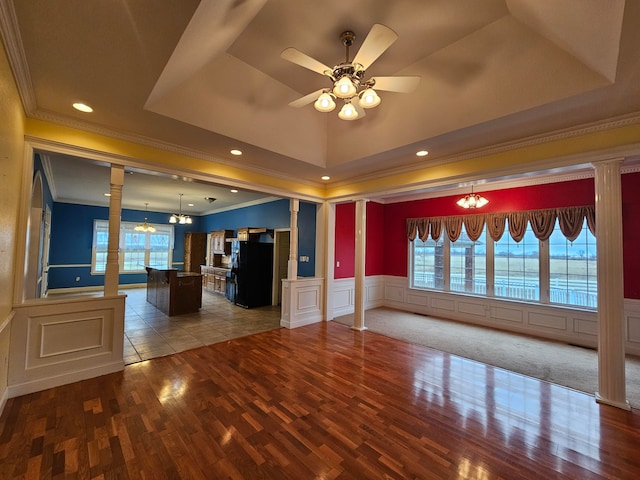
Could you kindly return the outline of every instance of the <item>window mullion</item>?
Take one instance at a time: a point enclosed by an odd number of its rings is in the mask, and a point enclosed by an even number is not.
[[[486,295],[492,297],[494,296],[494,287],[495,277],[494,260],[495,242],[487,234],[486,251]]]
[[[549,239],[544,241],[539,241],[539,273],[540,295],[540,303],[546,304],[550,303],[550,266],[549,243]]]
[[[450,240],[447,235],[443,235],[443,291],[450,291],[451,266],[450,257],[451,244]]]

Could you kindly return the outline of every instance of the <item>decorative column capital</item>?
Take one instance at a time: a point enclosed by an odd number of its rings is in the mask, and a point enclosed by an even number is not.
[[[593,161],[591,163],[594,168],[602,167],[607,166],[621,165],[625,159],[625,157],[613,157],[615,158],[611,158]]]

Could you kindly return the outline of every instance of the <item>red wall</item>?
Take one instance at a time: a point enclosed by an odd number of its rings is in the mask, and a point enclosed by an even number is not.
[[[367,202],[367,228],[366,275],[379,275],[408,276],[408,244],[406,236],[406,218],[432,216],[441,216],[470,213],[455,205],[460,195],[382,205],[372,202]],[[574,181],[482,192],[490,203],[481,212],[501,212],[595,204],[594,179]],[[638,242],[640,235],[640,172],[622,175],[623,252],[624,262],[624,297],[632,299],[640,299],[640,248]],[[349,278],[354,276],[355,236],[355,203],[336,205],[336,244],[335,257],[341,266],[335,268],[335,278]]]
[[[385,271],[385,261],[388,252],[385,251],[385,237],[386,233],[385,224],[385,206],[381,204],[373,202],[367,202],[366,250],[365,265],[365,276],[383,275]]]
[[[334,278],[337,279],[354,277],[355,238],[355,203],[346,203],[336,205],[335,220],[336,224],[335,229],[335,255]]]
[[[638,243],[638,239],[640,239],[640,173],[624,174],[621,181],[622,195],[623,237],[624,284],[624,294],[625,298],[636,299],[640,299],[640,277],[638,273],[640,270],[640,249]]]
[[[337,204],[336,209],[335,254],[334,279],[354,277],[355,267],[354,263],[355,253],[355,203]],[[385,210],[384,205],[373,202],[367,202],[366,250],[365,255],[365,276],[384,275],[385,244],[384,240],[385,232]]]
[[[481,211],[487,213],[563,207],[568,206],[593,205],[595,197],[593,179],[586,179],[577,181],[556,183],[483,192],[482,195],[490,201]],[[457,206],[456,202],[462,195],[435,198],[390,204],[385,206],[385,224],[387,225],[386,250],[397,254],[397,259],[387,258],[384,271],[386,275],[407,276],[408,260],[408,247],[406,233],[406,219],[416,217],[443,216],[474,213]]]

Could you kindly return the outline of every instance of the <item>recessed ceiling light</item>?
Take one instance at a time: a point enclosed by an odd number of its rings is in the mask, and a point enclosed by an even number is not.
[[[242,151],[236,149],[232,149],[231,151],[230,149],[230,153],[233,155],[237,155],[236,156],[242,155]]]
[[[233,193],[238,193],[238,190],[236,189],[231,189],[230,192]]]
[[[321,179],[327,181],[325,180],[330,180],[330,176],[325,176],[327,175],[323,176],[322,175]]]
[[[93,112],[93,108],[83,103],[78,102],[73,104],[73,107],[78,110],[82,112],[89,113]]]
[[[195,205],[193,203],[189,203],[188,205],[189,207],[193,207]]]
[[[109,197],[112,195],[109,193],[104,193],[104,196]]]
[[[417,156],[422,157],[428,155],[429,152],[425,150],[421,150],[416,153]]]

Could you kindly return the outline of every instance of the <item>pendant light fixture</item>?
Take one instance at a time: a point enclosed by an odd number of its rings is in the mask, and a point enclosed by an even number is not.
[[[183,215],[181,209],[181,202],[183,194],[181,192],[179,195],[179,213],[177,214],[173,213],[169,219],[169,223],[172,224],[192,224],[192,220],[190,216],[186,215]]]
[[[148,213],[148,203],[145,203],[145,216],[144,221],[142,224],[138,224],[134,229],[136,231],[146,232],[150,232],[152,233],[156,231],[156,228],[149,224],[147,220],[146,214]]]
[[[471,209],[480,208],[484,206],[490,202],[484,197],[480,195],[473,193],[473,185],[471,188],[471,193],[466,195],[458,200],[457,203],[460,207],[467,209]]]

